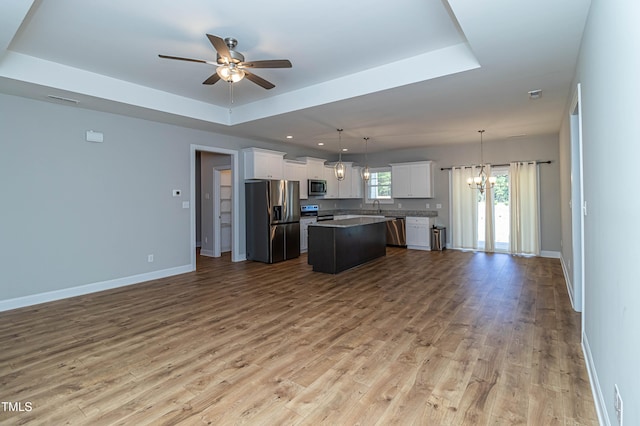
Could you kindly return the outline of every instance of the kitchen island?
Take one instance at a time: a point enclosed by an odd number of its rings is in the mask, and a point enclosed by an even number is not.
[[[314,271],[335,274],[380,257],[386,255],[386,221],[392,218],[361,216],[347,219],[324,221],[308,225],[308,264],[312,265]]]

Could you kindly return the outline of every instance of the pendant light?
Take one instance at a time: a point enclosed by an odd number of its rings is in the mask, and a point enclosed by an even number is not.
[[[493,188],[497,180],[495,176],[488,177],[485,170],[485,165],[483,159],[483,134],[486,130],[477,130],[480,134],[481,161],[479,174],[475,177],[467,179],[467,183],[471,189],[477,189],[482,195],[486,189]]]
[[[369,137],[364,137],[365,145],[365,165],[362,169],[362,177],[365,183],[369,181],[370,177],[370,170],[368,164],[368,152],[367,148]]]
[[[345,179],[346,169],[344,164],[341,159],[342,148],[341,141],[341,134],[343,130],[344,129],[337,129],[339,136],[339,159],[338,163],[335,164],[334,169],[335,174],[337,181],[341,181]]]

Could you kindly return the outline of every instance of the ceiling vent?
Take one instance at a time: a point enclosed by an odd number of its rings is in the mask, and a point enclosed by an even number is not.
[[[533,100],[538,99],[541,97],[542,91],[541,89],[537,89],[528,92],[529,98]]]
[[[54,95],[47,95],[48,98],[55,100],[69,103],[78,104],[79,102],[79,101],[74,99],[68,98],[63,97]]]

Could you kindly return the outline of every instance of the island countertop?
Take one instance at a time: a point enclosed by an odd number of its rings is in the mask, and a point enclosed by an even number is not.
[[[314,271],[335,274],[385,255],[386,251],[386,222],[392,218],[378,217],[357,217],[340,220],[322,221],[308,226],[308,264],[312,265]]]
[[[322,221],[315,223],[308,224],[310,226],[325,227],[344,228],[364,225],[388,221],[394,219],[389,217],[363,216],[358,217],[345,219],[335,220]]]

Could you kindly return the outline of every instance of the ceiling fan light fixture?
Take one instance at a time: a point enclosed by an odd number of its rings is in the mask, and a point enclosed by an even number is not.
[[[241,69],[239,69],[235,64],[231,63],[229,64],[220,66],[216,69],[216,73],[220,76],[221,79],[227,82],[234,83],[241,81],[245,76],[245,72]]]

